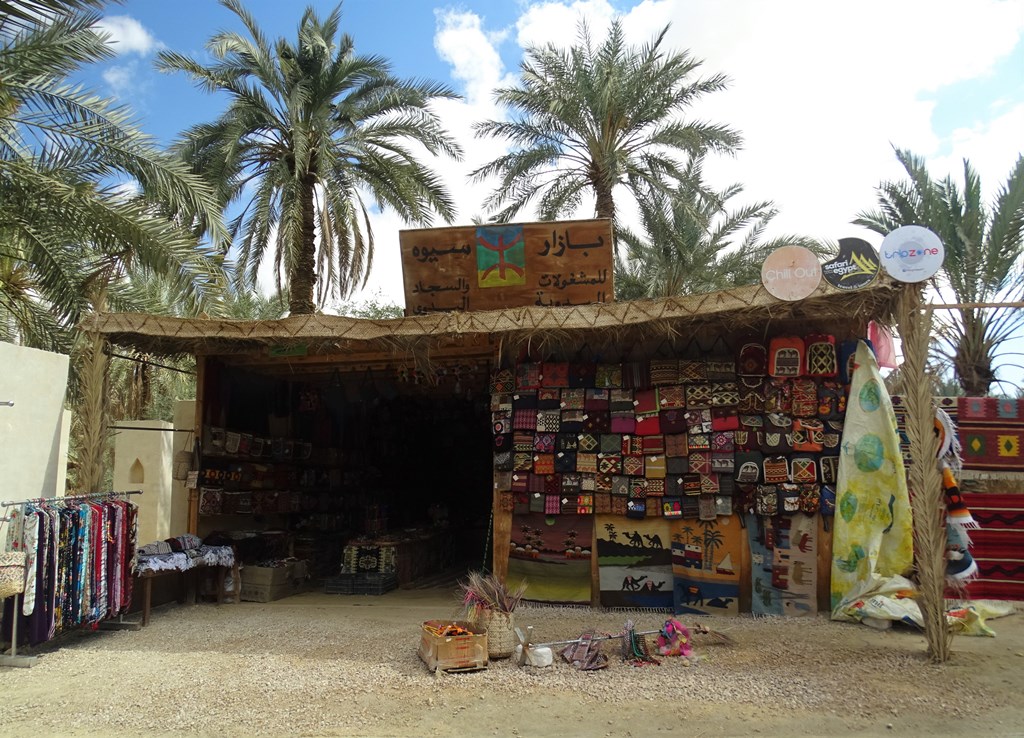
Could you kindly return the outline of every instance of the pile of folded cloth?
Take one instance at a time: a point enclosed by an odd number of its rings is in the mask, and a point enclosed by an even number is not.
[[[230,546],[207,546],[197,535],[185,534],[141,546],[137,550],[136,574],[142,574],[161,571],[184,571],[198,567],[217,566],[234,566],[234,549]]]

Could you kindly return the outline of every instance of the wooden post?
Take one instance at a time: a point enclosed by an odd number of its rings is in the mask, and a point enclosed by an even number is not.
[[[207,359],[204,355],[196,355],[195,414],[193,426],[195,430],[194,441],[199,447],[201,453],[206,451],[203,446],[204,432],[203,421],[205,416],[204,410],[206,365]],[[187,532],[198,535],[199,487],[188,490]],[[200,459],[200,469],[202,465],[202,459]]]

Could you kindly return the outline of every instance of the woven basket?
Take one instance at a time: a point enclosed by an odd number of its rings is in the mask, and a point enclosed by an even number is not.
[[[480,628],[485,628],[487,633],[488,655],[490,659],[508,658],[512,655],[516,642],[514,627],[514,614],[490,610],[483,610],[478,613],[474,624]]]
[[[25,578],[26,555],[24,551],[9,551],[0,553],[0,600],[24,592]]]

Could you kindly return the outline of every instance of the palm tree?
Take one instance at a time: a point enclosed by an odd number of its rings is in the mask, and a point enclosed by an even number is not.
[[[356,55],[351,37],[339,34],[340,6],[322,21],[311,7],[301,17],[296,42],[270,41],[238,0],[221,0],[238,17],[249,35],[223,31],[212,36],[206,47],[216,62],[207,67],[187,56],[164,51],[157,61],[163,71],[183,71],[205,91],[227,93],[228,107],[217,120],[190,128],[176,147],[179,154],[217,186],[224,207],[240,201],[243,210],[229,225],[239,253],[239,276],[252,287],[266,252],[272,252],[279,287],[283,271],[293,315],[315,312],[314,289],[320,304],[330,295],[343,298],[364,283],[371,268],[374,240],[362,191],[368,191],[379,208],[390,207],[408,222],[428,225],[435,211],[450,223],[455,207],[437,176],[416,159],[412,149],[421,146],[432,154],[444,153],[457,158],[462,154],[428,106],[433,99],[457,97],[450,89],[437,83],[396,79],[383,57]]]
[[[952,369],[966,395],[986,396],[997,379],[996,365],[1001,346],[1024,326],[1024,312],[1018,308],[982,307],[978,306],[1024,299],[1024,273],[1019,262],[1024,251],[1024,156],[1019,156],[990,206],[983,205],[980,178],[968,160],[963,160],[963,189],[948,176],[942,180],[932,180],[923,159],[898,148],[895,152],[910,181],[883,181],[876,190],[879,209],[860,213],[853,222],[885,235],[903,225],[922,225],[937,233],[946,248],[943,269],[949,288],[959,306],[952,317],[937,316],[939,362]]]
[[[485,206],[499,209],[495,218],[506,222],[537,197],[538,215],[546,221],[577,209],[587,194],[596,197],[596,217],[616,218],[614,191],[620,185],[639,200],[643,189],[661,189],[664,179],[678,176],[682,170],[677,155],[696,156],[709,151],[732,152],[740,145],[740,134],[725,126],[681,119],[681,114],[705,94],[724,89],[728,80],[720,73],[700,80],[691,78],[702,62],[686,52],[669,52],[662,48],[667,26],[642,48],[626,45],[621,20],[613,21],[606,40],[596,46],[586,25],[581,23],[578,44],[564,51],[551,45],[527,48],[518,86],[497,89],[495,99],[512,113],[511,121],[485,121],[474,126],[478,135],[506,139],[516,148],[473,172],[478,182],[497,175],[500,181]]]
[[[129,269],[147,269],[174,276],[180,289],[197,303],[207,299],[218,283],[219,257],[213,248],[200,247],[186,226],[198,217],[207,221],[212,239],[224,238],[214,194],[181,163],[159,151],[148,137],[132,125],[130,112],[67,81],[81,66],[111,57],[110,48],[94,27],[103,0],[3,0],[0,9],[0,205],[0,338],[67,352],[71,341],[68,329],[77,323],[89,297],[123,278]],[[137,193],[125,194],[125,181],[137,186]]]
[[[706,521],[701,525],[704,525],[703,543],[705,550],[705,560],[704,569],[709,570],[713,570],[714,566],[714,554],[718,547],[722,545],[724,541],[723,535],[720,530],[714,527],[716,523],[712,521]]]
[[[716,192],[705,185],[702,178],[702,157],[690,162],[677,185],[668,192],[652,189],[639,203],[643,236],[628,229],[619,229],[618,237],[628,250],[616,254],[615,277],[617,299],[655,298],[708,292],[758,282],[762,263],[767,255],[780,246],[794,244],[820,251],[821,247],[814,240],[802,236],[784,235],[764,240],[764,232],[777,213],[771,202],[763,201],[729,210],[728,202],[743,192],[743,186],[736,184]]]

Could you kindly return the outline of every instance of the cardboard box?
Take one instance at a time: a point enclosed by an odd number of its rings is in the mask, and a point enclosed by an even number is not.
[[[284,598],[297,593],[299,591],[290,580],[282,584],[266,585],[256,585],[243,581],[239,596],[240,600],[245,601],[266,603]]]
[[[294,565],[290,563],[281,567],[242,566],[241,577],[243,589],[247,586],[275,586],[290,583],[293,578]]]
[[[488,668],[488,648],[486,631],[477,628],[465,621],[430,620],[423,623],[419,651],[419,655],[430,671],[434,672],[438,669],[446,672],[453,671],[470,671]],[[470,631],[470,635],[446,636],[437,635],[431,630],[441,628],[449,624],[453,624]]]

